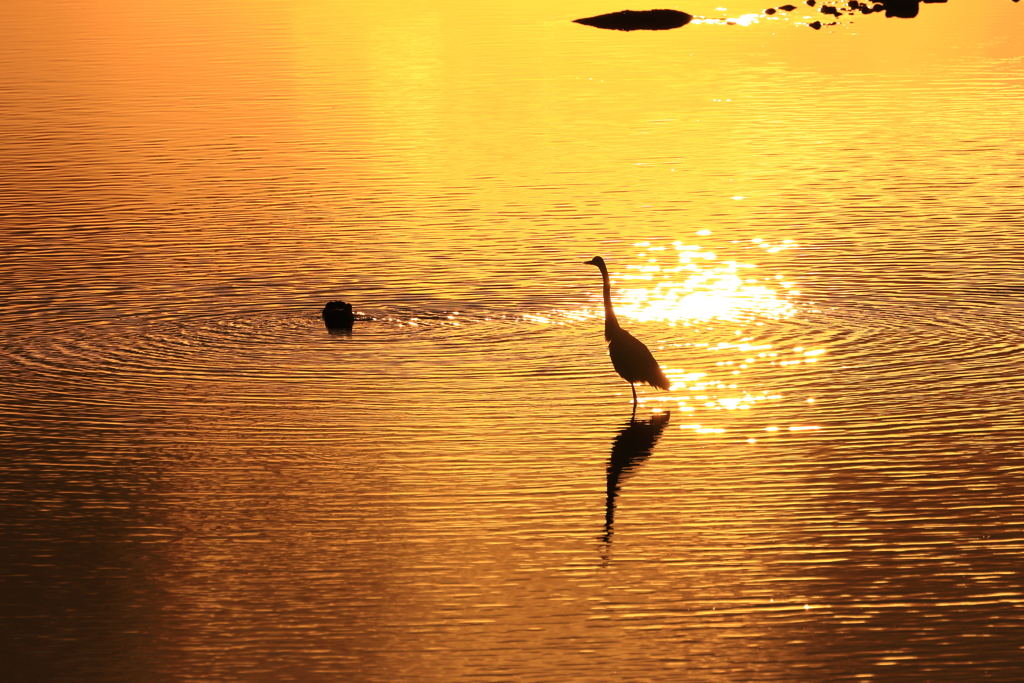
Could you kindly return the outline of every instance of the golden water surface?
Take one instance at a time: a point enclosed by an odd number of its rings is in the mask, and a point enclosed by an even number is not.
[[[605,32],[571,20],[638,7],[599,0],[327,2],[14,0],[0,7],[0,280],[3,354],[0,358],[0,679],[6,682],[493,681],[1018,681],[1024,673],[1024,237],[1024,7],[1009,0],[960,0],[922,5],[916,19],[847,14],[818,31],[807,25],[826,16],[806,5],[768,16],[765,3],[692,1],[693,23],[673,31]],[[592,256],[607,259],[619,321],[652,349],[673,384],[669,392],[643,387],[634,419],[629,387],[611,368],[602,336],[601,281]],[[359,317],[351,334],[327,332],[319,311],[331,298],[354,302]]]

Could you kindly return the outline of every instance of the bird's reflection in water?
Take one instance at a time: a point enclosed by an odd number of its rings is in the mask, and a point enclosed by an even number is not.
[[[637,420],[633,416],[620,431],[613,444],[607,468],[607,487],[605,533],[602,539],[605,543],[610,543],[613,529],[616,498],[623,480],[645,461],[652,451],[670,418],[670,412],[653,414],[649,420]]]

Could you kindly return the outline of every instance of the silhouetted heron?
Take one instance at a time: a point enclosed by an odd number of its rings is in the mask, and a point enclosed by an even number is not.
[[[609,273],[602,257],[596,256],[585,264],[597,266],[601,272],[603,281],[603,296],[605,312],[605,335],[612,364],[617,373],[631,385],[635,410],[638,401],[634,384],[640,382],[668,391],[671,384],[651,352],[645,345],[621,327],[614,312],[611,300]]]

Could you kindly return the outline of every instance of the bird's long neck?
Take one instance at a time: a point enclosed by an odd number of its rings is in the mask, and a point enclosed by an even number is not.
[[[610,278],[606,268],[603,264],[600,266],[603,282],[603,297],[605,312],[605,337],[607,341],[611,340],[614,331],[621,329],[612,305],[611,296]]]

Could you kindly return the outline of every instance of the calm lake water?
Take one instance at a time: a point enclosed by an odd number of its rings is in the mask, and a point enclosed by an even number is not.
[[[816,32],[817,8],[750,17],[767,3],[680,4],[699,20],[672,32],[605,32],[571,20],[640,6],[606,1],[502,2],[399,0],[391,3],[14,0],[0,8],[0,278],[3,356],[0,360],[0,680],[17,682],[401,681],[654,682],[1021,681],[1024,668],[1024,7],[1009,0],[960,0],[921,6],[917,19],[846,15]],[[619,319],[654,352],[674,384],[670,392],[643,387],[634,422],[629,386],[614,373],[604,348],[597,253],[608,260]],[[361,317],[350,335],[327,333],[319,311],[330,298],[352,301]]]

